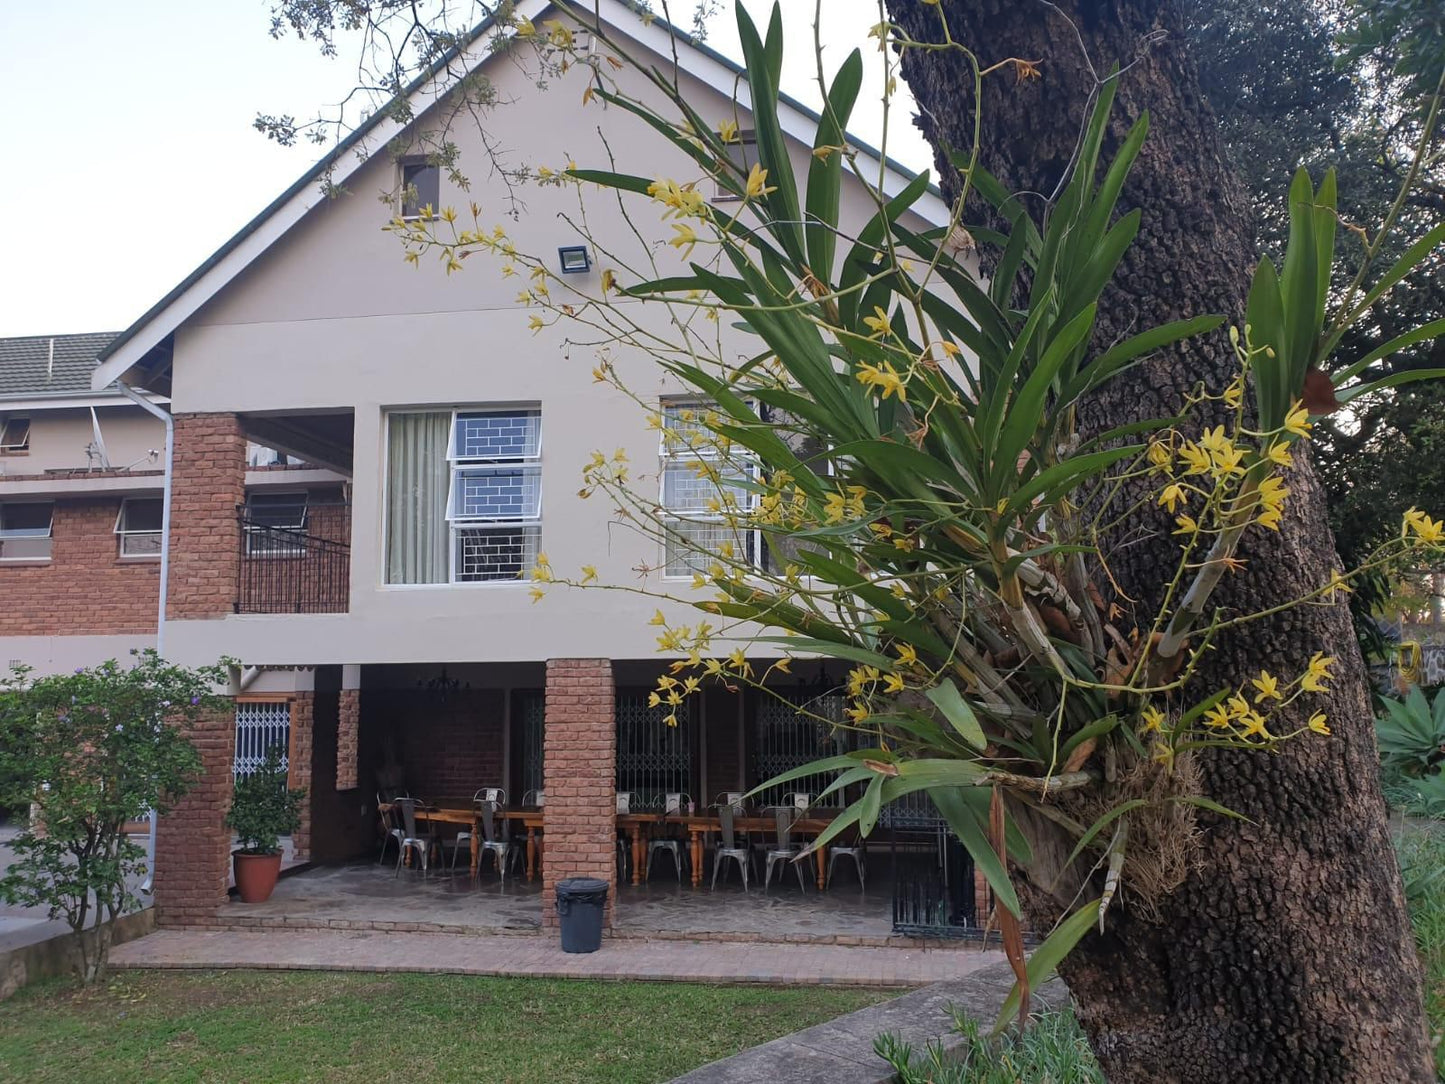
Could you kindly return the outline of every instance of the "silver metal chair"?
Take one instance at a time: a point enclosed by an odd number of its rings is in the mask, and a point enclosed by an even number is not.
[[[806,885],[801,863],[796,860],[801,852],[801,845],[793,842],[791,838],[792,827],[801,814],[800,808],[789,805],[774,808],[773,812],[776,831],[775,843],[765,851],[765,893],[768,889],[775,865],[779,862],[791,862],[796,871],[802,891],[806,892]]]
[[[393,804],[393,811],[399,810],[401,814],[403,833],[401,838],[397,864],[394,877],[399,876],[405,857],[409,850],[415,852],[419,860],[424,877],[429,874],[429,855],[434,839],[431,834],[418,831],[416,821],[416,809],[420,802],[417,798],[398,798]]]
[[[545,808],[545,789],[526,790],[523,794],[521,803],[523,807],[528,807]]]
[[[805,810],[810,807],[812,795],[807,792],[787,792],[782,795],[780,801],[781,805],[795,808],[799,810]]]
[[[720,824],[719,840],[714,849],[714,869],[710,889],[715,890],[719,872],[725,861],[730,859],[736,861],[740,870],[744,891],[747,891],[752,852],[745,841],[740,844],[734,832],[734,808],[727,803],[717,806]]]
[[[833,843],[828,846],[828,864],[825,888],[830,888],[836,862],[841,857],[853,860],[861,891],[865,888],[866,868],[866,841],[854,830],[845,843],[841,844]]]
[[[478,802],[486,801],[497,803],[499,808],[505,806],[505,791],[500,788],[483,788],[475,792],[473,799],[474,809]],[[454,838],[451,871],[454,873],[458,854],[465,844],[469,853],[473,832],[469,829],[459,830]],[[504,836],[508,834],[504,828]]]
[[[650,877],[654,856],[659,853],[668,853],[673,859],[678,883],[681,883],[686,857],[685,841],[675,837],[652,838],[648,845],[647,876]],[[686,794],[678,792],[664,794],[663,821],[669,816],[681,816],[691,798]]]
[[[481,824],[482,837],[478,865],[477,876],[480,878],[481,858],[489,853],[493,855],[501,880],[505,881],[508,861],[518,853],[516,844],[508,838],[497,838],[494,819],[501,808],[497,802],[489,800],[478,800],[475,804]]]
[[[377,797],[378,812],[382,825],[384,836],[377,864],[381,865],[385,860],[388,843],[395,842],[400,852],[401,842],[405,834],[403,830],[397,823],[396,817],[390,803],[383,800],[379,791]]]

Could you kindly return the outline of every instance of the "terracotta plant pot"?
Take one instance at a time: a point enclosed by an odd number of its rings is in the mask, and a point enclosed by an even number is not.
[[[272,854],[248,854],[237,850],[233,855],[234,879],[241,901],[245,903],[262,903],[270,897],[279,878],[282,856],[279,852]]]

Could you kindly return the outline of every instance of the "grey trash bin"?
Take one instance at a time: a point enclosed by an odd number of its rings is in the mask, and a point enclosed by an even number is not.
[[[609,886],[606,881],[592,878],[571,878],[560,881],[556,888],[556,906],[560,922],[561,946],[565,953],[590,953],[600,949],[603,922]]]

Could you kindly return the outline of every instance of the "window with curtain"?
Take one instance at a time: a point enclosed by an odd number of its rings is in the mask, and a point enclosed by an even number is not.
[[[387,529],[387,583],[404,584],[517,581],[534,565],[541,543],[541,418],[537,407],[390,414],[388,428]]]

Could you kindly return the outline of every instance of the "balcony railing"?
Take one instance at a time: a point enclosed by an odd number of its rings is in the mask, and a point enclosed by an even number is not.
[[[295,519],[282,523],[271,509],[259,516],[242,505],[238,510],[241,533],[240,567],[235,612],[240,613],[345,613],[349,609],[350,507],[345,503],[319,504],[302,505]]]

